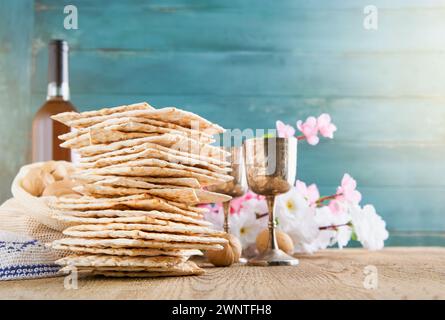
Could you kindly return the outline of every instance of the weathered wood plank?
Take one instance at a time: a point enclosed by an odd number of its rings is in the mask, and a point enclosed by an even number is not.
[[[160,12],[191,9],[200,8],[232,8],[251,9],[260,4],[255,0],[233,0],[220,2],[220,0],[155,0],[147,2],[146,0],[131,0],[124,2],[115,0],[113,1],[106,1],[109,6],[123,10],[136,10],[133,8],[138,8],[142,10],[154,9]],[[370,3],[365,0],[334,0],[327,2],[323,0],[302,1],[286,0],[281,0],[280,5],[290,9],[359,9]],[[382,0],[374,0],[374,5],[382,8],[389,9],[410,8],[408,9],[434,8],[440,8],[445,6],[444,0],[394,0],[390,1]],[[62,4],[74,4],[92,8],[96,8],[100,7],[99,1],[81,0],[36,0],[37,10],[50,10]],[[267,1],[261,1],[261,6],[268,9],[272,9],[277,8],[277,4]]]
[[[19,167],[27,161],[32,113],[30,105],[31,53],[31,41],[33,26],[33,0],[25,0],[21,1],[0,1],[0,129],[0,182],[0,203],[9,198],[11,181],[17,172]]]
[[[365,30],[362,26],[364,16],[363,7],[369,4],[365,1],[346,2],[342,1],[315,1],[308,4],[304,1],[281,1],[272,5],[264,1],[259,4],[255,1],[159,1],[122,3],[115,1],[67,1],[78,6],[81,22],[79,31],[64,30],[62,23],[63,2],[59,1],[39,1],[36,7],[36,36],[45,43],[54,33],[67,39],[75,49],[86,49],[168,51],[294,51],[312,52],[377,51],[390,52],[398,50],[417,51],[442,50],[442,43],[438,41],[445,30],[443,15],[445,11],[445,4],[438,2],[424,3],[417,0],[415,10],[407,3],[392,4],[394,1],[376,1],[372,2],[380,9],[379,31],[375,32]]]
[[[378,55],[363,53],[342,54],[243,52],[232,53],[220,52],[191,53],[175,52],[170,53],[73,51],[71,57],[71,81],[74,92],[83,93],[108,94],[112,93],[127,94],[177,95],[206,94],[229,96],[236,95],[290,95],[332,97],[352,96],[363,97],[376,96],[407,97],[443,96],[443,85],[445,78],[445,53],[437,52],[418,54],[399,53]],[[46,62],[47,56],[41,52],[35,57],[36,71],[33,77],[33,92],[42,92],[45,88]]]
[[[445,233],[433,232],[390,232],[390,237],[385,243],[386,246],[438,246],[445,247]]]
[[[361,249],[327,250],[311,255],[299,255],[300,265],[296,267],[261,267],[235,266],[227,268],[209,268],[205,275],[193,277],[180,277],[145,279],[119,279],[89,278],[79,279],[77,290],[65,290],[63,284],[63,278],[57,278],[0,282],[0,298],[17,299],[214,299],[218,300],[235,299],[445,299],[445,248],[387,248],[382,251],[370,252]],[[372,290],[365,288],[363,284],[365,277],[364,268],[370,265],[377,267],[378,287]]]
[[[442,176],[444,168],[443,159],[445,145],[431,146],[394,145],[352,144],[344,144],[327,141],[315,147],[304,144],[300,144],[298,157],[299,175],[307,180],[311,177],[318,177],[318,183],[322,185],[332,185],[331,181],[336,177],[340,178],[343,172],[350,172],[362,185],[379,186],[405,186],[420,187],[443,186]]]

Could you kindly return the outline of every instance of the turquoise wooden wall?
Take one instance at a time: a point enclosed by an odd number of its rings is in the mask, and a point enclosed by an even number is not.
[[[8,196],[10,182],[19,166],[26,162],[31,117],[45,98],[47,57],[46,44],[50,38],[59,37],[67,39],[71,46],[71,85],[73,102],[82,110],[145,100],[156,106],[175,105],[198,113],[228,128],[273,128],[277,119],[290,122],[323,112],[330,113],[339,129],[333,141],[325,140],[316,147],[301,145],[299,153],[299,178],[309,183],[316,182],[324,193],[333,192],[345,171],[357,179],[364,203],[373,203],[386,220],[391,231],[390,245],[445,245],[445,43],[445,1],[419,0],[317,0],[313,1],[219,0],[116,1],[94,0],[0,0],[0,122],[1,200]],[[377,31],[364,30],[363,25],[363,7],[371,3],[379,8],[379,27]],[[75,4],[79,11],[79,30],[64,30],[64,4]]]

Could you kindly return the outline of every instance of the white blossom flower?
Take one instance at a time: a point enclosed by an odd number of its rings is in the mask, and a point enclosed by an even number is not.
[[[276,204],[277,214],[283,213],[287,213],[294,217],[301,209],[309,208],[308,200],[302,195],[298,192],[296,187],[293,187],[286,193],[276,197]]]
[[[334,214],[328,206],[324,206],[317,209],[316,218],[315,218],[322,233],[329,231],[332,237],[330,243],[331,246],[337,244],[340,249],[347,245],[352,235],[352,230],[350,224],[351,218],[349,212],[345,206],[345,210],[340,211]]]
[[[335,231],[331,230],[322,230],[324,231],[319,231],[316,237],[311,242],[301,243],[295,245],[295,252],[313,253],[319,250],[325,249],[330,245],[335,234]]]
[[[256,219],[256,213],[242,210],[239,214],[234,214],[230,216],[230,233],[231,233],[240,239],[243,249],[256,242],[256,238],[259,232],[265,227],[264,222],[268,219]]]
[[[359,206],[355,206],[351,208],[350,212],[352,220],[352,224],[358,241],[360,241],[364,248],[371,250],[378,250],[384,248],[384,242],[389,236],[388,232],[386,229],[386,224],[384,220],[376,213],[375,208],[371,205],[366,205],[362,208]]]
[[[248,212],[253,213],[256,215],[263,215],[268,213],[268,208],[267,203],[265,199],[260,200],[256,198],[252,198],[243,202],[241,211],[244,212]]]
[[[297,247],[301,244],[305,243],[309,243],[317,237],[319,232],[315,219],[315,208],[311,207],[310,206],[306,198],[297,192],[296,188],[293,188],[285,194],[278,196],[276,202],[276,215],[278,222],[278,227],[292,238],[295,247]]]
[[[307,207],[300,210],[295,215],[291,216],[287,213],[282,214],[279,223],[279,228],[288,234],[292,239],[295,245],[301,243],[309,243],[315,239],[318,236],[319,232],[318,226],[314,218],[315,213],[315,209]],[[283,217],[287,217],[284,220]]]
[[[349,242],[351,238],[352,234],[352,228],[349,226],[339,226],[341,227],[337,227],[335,237],[334,235],[335,241],[340,249],[341,249],[346,246]]]
[[[327,226],[332,224],[333,218],[329,208],[324,207],[314,209],[312,215],[313,233],[313,237],[310,239],[296,243],[295,247],[295,251],[298,252],[313,253],[319,250],[325,249],[332,244],[336,232],[330,229],[322,230],[318,229],[321,227]]]

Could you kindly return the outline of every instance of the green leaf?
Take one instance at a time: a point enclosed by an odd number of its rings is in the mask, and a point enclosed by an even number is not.
[[[352,229],[351,240],[356,241],[358,241],[357,235],[355,231],[353,230]]]
[[[275,134],[273,133],[267,133],[262,137],[267,138],[271,138],[275,137]]]

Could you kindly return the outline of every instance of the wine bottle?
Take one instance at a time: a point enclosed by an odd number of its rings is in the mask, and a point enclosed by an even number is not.
[[[62,124],[51,119],[51,116],[61,112],[76,111],[74,106],[70,103],[69,74],[69,47],[66,41],[62,40],[53,40],[49,43],[48,50],[48,55],[49,59],[48,68],[48,82],[47,97],[46,101],[36,114],[33,120],[32,129],[32,162],[55,160],[62,160],[71,161],[72,156],[70,150],[59,146],[62,141],[57,136],[70,132],[70,128]]]

